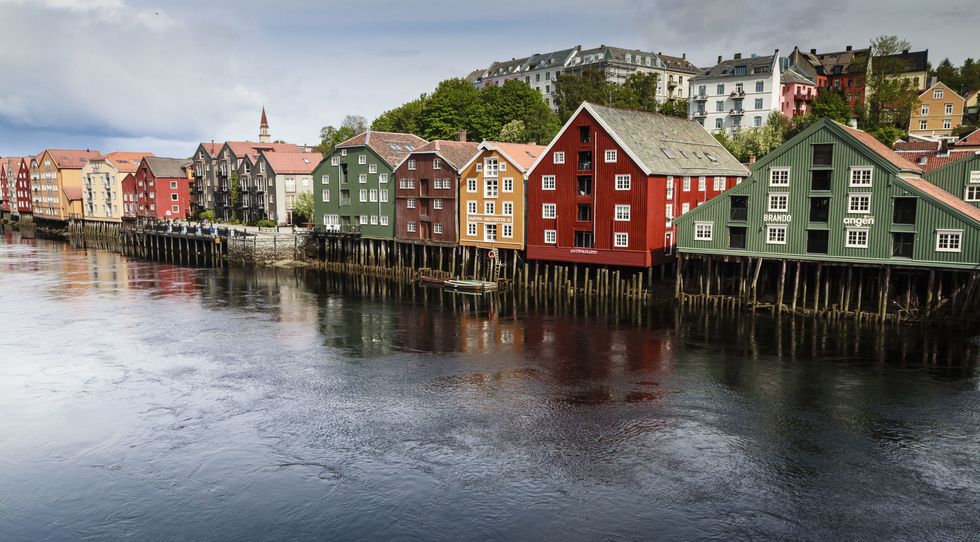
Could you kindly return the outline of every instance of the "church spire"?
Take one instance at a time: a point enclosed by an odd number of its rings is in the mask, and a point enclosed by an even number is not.
[[[260,125],[259,142],[264,143],[268,143],[272,140],[269,134],[269,127],[265,109],[263,105],[262,110]]]

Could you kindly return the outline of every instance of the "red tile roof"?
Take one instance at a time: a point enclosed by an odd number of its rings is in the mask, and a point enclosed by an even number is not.
[[[85,150],[47,149],[46,152],[50,155],[56,166],[60,169],[80,169],[91,159],[97,157],[101,154],[99,151]]]
[[[502,152],[513,161],[515,165],[521,169],[522,173],[527,171],[534,163],[537,158],[546,148],[545,146],[525,144],[507,143],[501,142],[487,141],[483,143]]]
[[[216,156],[223,144],[217,143],[201,143],[201,145],[205,150],[212,158]]]
[[[475,142],[466,142],[450,140],[436,140],[428,143],[417,149],[416,152],[435,152],[446,162],[453,168],[458,169],[467,163],[478,151],[479,143]]]
[[[67,199],[70,201],[82,201],[82,187],[78,186],[64,186],[63,189]]]
[[[922,169],[897,153],[882,143],[866,132],[856,129],[840,123],[835,123],[873,151],[881,156],[901,170],[917,172],[922,172]]]
[[[978,129],[965,136],[956,142],[953,146],[980,146],[980,129]]]
[[[114,152],[93,158],[93,160],[103,160],[111,162],[118,171],[124,173],[135,173],[138,168],[140,161],[147,156],[155,156],[150,152]]]
[[[303,150],[294,144],[282,143],[264,143],[245,141],[227,141],[226,144],[238,158],[250,155],[254,158],[258,156],[262,151],[273,152],[300,152]]]
[[[370,148],[394,168],[407,155],[426,144],[426,140],[412,134],[384,132],[368,130],[349,139],[337,145],[336,148],[348,148],[366,146]]]
[[[974,156],[975,153],[971,152],[952,152],[945,155],[932,155],[927,157],[927,161],[923,168],[924,172],[930,172],[940,168],[950,163]]]
[[[895,144],[895,150],[900,153],[912,151],[935,151],[939,150],[941,145],[939,141],[900,141]]]
[[[940,203],[970,217],[975,221],[980,222],[980,208],[975,207],[956,196],[921,178],[913,177],[900,177],[902,180],[923,192]]]
[[[262,155],[273,171],[277,174],[311,174],[323,158],[319,153],[301,152],[296,153],[290,152],[263,152]]]

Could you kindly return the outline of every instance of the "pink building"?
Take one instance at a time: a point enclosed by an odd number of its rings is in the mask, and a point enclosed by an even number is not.
[[[791,119],[795,116],[801,116],[809,112],[812,100],[816,98],[817,92],[817,87],[814,81],[793,68],[789,67],[784,70],[781,75],[781,111],[787,118]]]

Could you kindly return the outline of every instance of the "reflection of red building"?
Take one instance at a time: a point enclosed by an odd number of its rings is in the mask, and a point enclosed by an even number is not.
[[[570,119],[530,169],[527,184],[527,255],[529,259],[641,267],[661,264],[671,259],[674,242],[673,219],[733,186],[748,174],[747,170],[697,122],[665,115],[606,107],[585,102]]]
[[[128,266],[127,273],[130,288],[140,290],[153,290],[158,291],[160,295],[166,296],[175,295],[188,295],[196,293],[196,274],[194,269],[190,268],[160,263],[139,263]]]
[[[136,216],[143,217],[165,219],[182,219],[190,216],[190,185],[191,181],[188,177],[186,168],[190,165],[190,161],[183,159],[154,157],[146,156],[141,162],[135,174],[136,204]]]

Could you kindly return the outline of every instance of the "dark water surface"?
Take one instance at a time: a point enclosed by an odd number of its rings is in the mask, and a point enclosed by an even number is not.
[[[200,270],[129,260],[108,252],[17,239],[8,234],[0,243],[0,540],[299,540],[303,539],[582,540],[609,539],[852,539],[977,540],[980,536],[980,359],[970,331],[924,334],[916,330],[674,312],[670,306],[645,311],[636,323],[607,316],[562,315],[503,299],[456,298],[428,290],[362,294],[322,274],[284,270]]]

